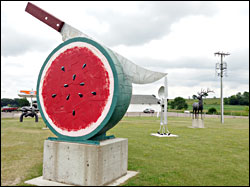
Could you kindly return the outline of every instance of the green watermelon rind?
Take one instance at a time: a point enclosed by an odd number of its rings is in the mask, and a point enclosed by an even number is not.
[[[118,77],[116,69],[113,60],[110,55],[108,51],[98,43],[90,39],[82,37],[77,37],[68,40],[62,43],[53,50],[46,59],[41,69],[38,77],[37,86],[37,95],[36,93],[38,107],[41,115],[44,121],[47,126],[58,138],[64,139],[67,141],[71,141],[69,140],[76,141],[87,140],[94,136],[105,127],[105,126],[109,121],[115,109],[117,103],[119,92]],[[51,57],[60,49],[66,45],[67,45],[74,42],[85,42],[92,45],[98,49],[106,58],[108,61],[112,71],[114,80],[114,89],[112,101],[109,111],[104,119],[99,126],[90,133],[82,136],[72,137],[73,136],[68,136],[61,134],[54,129],[47,120],[42,109],[39,97],[39,88],[42,74],[46,65]]]
[[[128,77],[124,72],[120,62],[117,58],[115,54],[108,48],[105,48],[109,53],[115,64],[116,69],[118,77],[119,87],[119,92],[117,102],[117,104],[115,108],[114,113],[111,117],[107,125],[102,129],[101,130],[97,135],[100,135],[104,133],[115,126],[123,117],[125,114],[129,106],[131,100],[132,92],[132,84]]]

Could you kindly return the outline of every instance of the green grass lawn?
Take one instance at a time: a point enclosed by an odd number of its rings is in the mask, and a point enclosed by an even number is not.
[[[161,138],[149,135],[152,133],[156,133],[159,128],[160,119],[155,117],[124,117],[114,128],[107,132],[107,135],[114,135],[117,137],[128,138],[128,170],[136,171],[140,172],[122,185],[129,186],[231,186],[249,186],[249,119],[225,119],[225,123],[221,124],[219,118],[204,118],[205,129],[199,129],[187,128],[193,124],[190,118],[186,118],[168,117],[168,129],[174,134],[180,135],[178,138]],[[25,185],[24,181],[42,175],[43,153],[43,142],[49,136],[55,136],[48,130],[41,130],[45,125],[40,117],[39,123],[35,123],[33,119],[25,119],[22,124],[16,119],[1,119],[1,185]]]

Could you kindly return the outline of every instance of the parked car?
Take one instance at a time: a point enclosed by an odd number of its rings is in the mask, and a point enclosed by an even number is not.
[[[146,108],[148,109],[146,109],[142,112],[147,113],[152,113],[156,112],[152,109]]]
[[[2,112],[8,112],[17,111],[18,109],[18,107],[13,107],[6,106],[2,107]]]

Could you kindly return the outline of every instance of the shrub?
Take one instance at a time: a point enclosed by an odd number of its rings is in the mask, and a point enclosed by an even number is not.
[[[217,112],[216,108],[213,107],[208,109],[208,114],[212,114],[217,113]]]

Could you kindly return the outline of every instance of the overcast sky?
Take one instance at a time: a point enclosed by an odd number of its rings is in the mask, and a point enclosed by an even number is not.
[[[223,80],[225,98],[240,92],[249,91],[249,1],[212,2],[198,2],[186,1],[180,2],[172,1],[146,1],[112,2],[102,1],[54,1],[31,1],[36,5],[100,42],[129,59],[136,64],[148,69],[168,73],[169,97],[172,99],[179,96],[186,98],[191,97],[202,89],[211,88],[215,93],[210,93],[208,97],[220,97],[220,81],[215,72],[215,64],[221,59],[213,54],[220,51],[231,53],[225,59],[228,67],[227,76]],[[1,1],[1,98],[17,98],[19,90],[35,90],[40,69],[48,55],[63,41],[59,33],[24,11],[28,1],[19,2]],[[157,95],[159,87],[164,83],[163,78],[155,83],[140,85],[133,84],[133,94]]]

